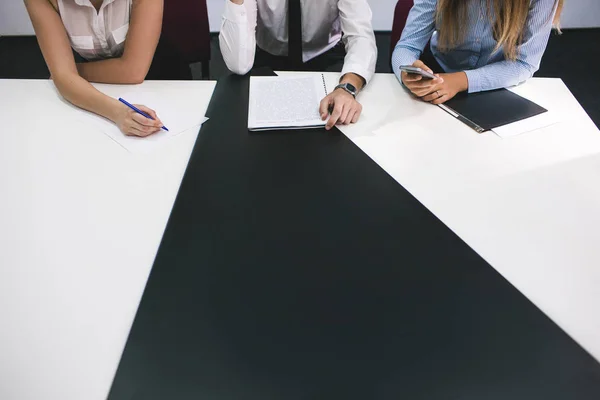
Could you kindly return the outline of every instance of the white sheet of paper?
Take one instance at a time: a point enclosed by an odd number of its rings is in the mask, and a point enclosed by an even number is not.
[[[129,152],[148,152],[162,145],[172,138],[184,132],[197,131],[202,124],[208,120],[203,116],[210,101],[210,94],[205,90],[191,91],[180,84],[167,85],[159,82],[145,82],[144,84],[131,86],[100,84],[91,84],[97,89],[107,95],[116,99],[120,97],[133,104],[142,104],[156,111],[158,116],[169,130],[169,133],[164,130],[145,138],[131,137],[122,134],[113,122],[95,114],[84,110],[75,106],[64,99],[56,88],[52,80],[48,80],[48,85],[65,107],[71,111],[73,120],[78,120],[87,127],[92,127],[92,133],[102,132]],[[214,88],[217,82],[212,82]]]
[[[192,128],[198,128],[208,119],[198,113],[198,108],[193,102],[189,102],[185,99],[181,99],[176,96],[163,95],[146,91],[133,91],[123,93],[119,96],[132,104],[140,104],[153,109],[169,131],[162,130],[145,138],[124,135],[113,122],[95,114],[80,109],[77,116],[82,122],[95,126],[120,145],[130,152],[147,152],[169,139]]]
[[[561,118],[559,114],[550,110],[542,114],[499,127],[492,129],[492,131],[502,138],[505,138],[514,136],[533,131],[553,125],[560,122]]]
[[[511,137],[541,129],[558,123],[564,120],[564,116],[559,108],[551,107],[555,104],[546,104],[546,100],[539,93],[532,91],[527,83],[507,89],[547,109],[548,111],[539,115],[499,127],[493,128],[492,132],[503,138]]]

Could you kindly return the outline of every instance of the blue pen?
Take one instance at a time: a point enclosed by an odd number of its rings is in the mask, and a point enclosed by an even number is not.
[[[122,98],[119,98],[118,100],[130,108],[134,111],[145,117],[149,119],[154,120],[151,116],[139,109]],[[162,129],[166,131],[170,131],[164,126],[162,126]]]

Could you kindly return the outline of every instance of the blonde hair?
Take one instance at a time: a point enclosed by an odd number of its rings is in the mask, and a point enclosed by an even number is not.
[[[522,43],[524,27],[529,13],[530,5],[530,0],[487,0],[487,14],[493,25],[493,34],[497,42],[496,51],[502,47],[506,60],[516,60],[520,44]],[[447,52],[458,46],[464,39],[468,25],[468,0],[438,0],[436,15],[436,21],[438,33],[438,46],[442,52]],[[559,30],[560,15],[563,7],[564,0],[556,0],[555,5],[556,11],[553,22],[554,27]]]

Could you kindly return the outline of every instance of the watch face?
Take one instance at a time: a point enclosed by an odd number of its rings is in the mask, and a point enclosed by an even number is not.
[[[346,85],[347,89],[348,89],[353,92],[356,93],[357,90],[356,89],[352,84],[348,83]]]

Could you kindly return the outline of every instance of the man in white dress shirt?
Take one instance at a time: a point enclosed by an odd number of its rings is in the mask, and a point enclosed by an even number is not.
[[[374,75],[377,56],[377,48],[371,23],[372,13],[366,0],[225,0],[226,4],[219,38],[221,51],[226,64],[231,71],[238,74],[246,74],[255,66],[269,66],[274,69],[289,70],[327,70],[343,60],[340,84],[321,103],[320,111],[323,119],[332,111],[326,129],[330,129],[336,124],[349,124],[358,121],[362,108],[355,97]]]

